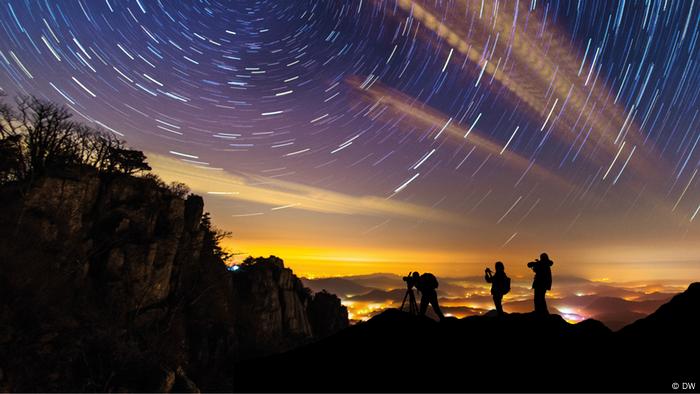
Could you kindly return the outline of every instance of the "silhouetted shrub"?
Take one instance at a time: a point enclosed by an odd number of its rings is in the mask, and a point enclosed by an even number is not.
[[[0,182],[8,180],[16,180],[19,174],[24,173],[23,168],[24,163],[20,146],[20,140],[19,136],[11,136],[0,140]]]
[[[191,189],[186,184],[179,182],[172,182],[168,184],[161,178],[157,175],[152,173],[146,173],[140,177],[147,180],[151,182],[157,187],[161,189],[166,190],[174,196],[178,198],[185,199],[191,193]]]
[[[224,231],[213,226],[211,222],[211,217],[209,212],[205,212],[202,216],[201,222],[201,226],[205,233],[203,241],[203,250],[212,250],[212,255],[225,263],[230,259],[236,255],[232,252],[221,246],[221,242],[233,234],[230,232]]]
[[[108,150],[108,154],[109,170],[116,170],[125,174],[131,175],[143,171],[150,171],[151,167],[145,162],[146,158],[143,152],[136,150],[110,147]]]
[[[185,198],[189,193],[190,195],[191,190],[187,185],[181,182],[171,182],[167,187],[169,191],[173,193],[176,197],[181,198]]]
[[[158,175],[151,173],[147,173],[140,177],[148,180],[158,187],[164,189],[168,188],[168,186]]]
[[[255,257],[249,256],[242,262],[241,266],[247,267],[254,266],[258,264],[268,264],[276,266],[280,268],[284,268],[284,264],[282,259],[273,255],[268,256],[270,257],[261,257],[263,256]]]

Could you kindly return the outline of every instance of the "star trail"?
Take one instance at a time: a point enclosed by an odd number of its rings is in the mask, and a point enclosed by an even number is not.
[[[234,232],[229,247],[244,254],[278,254],[303,274],[324,275],[386,271],[405,273],[418,264],[431,265],[436,273],[468,273],[470,265],[502,260],[519,264],[547,249],[565,272],[591,277],[633,278],[697,276],[700,272],[700,181],[696,175],[700,166],[700,51],[700,6],[693,1],[523,1],[451,0],[223,1],[103,0],[49,1],[11,0],[0,5],[0,87],[10,101],[15,95],[34,95],[66,105],[78,120],[115,134],[146,153],[155,172],[165,179],[182,181],[204,196],[218,226]]]

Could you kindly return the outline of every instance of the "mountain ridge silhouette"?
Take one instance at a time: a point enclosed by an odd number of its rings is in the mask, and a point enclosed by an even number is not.
[[[324,340],[281,354],[234,365],[233,386],[235,391],[304,391],[309,392],[332,391],[438,392],[571,391],[615,391],[660,392],[672,391],[672,382],[697,381],[698,369],[687,355],[698,355],[700,344],[697,334],[700,330],[700,283],[692,283],[684,293],[678,294],[652,314],[614,333],[600,321],[590,319],[572,325],[557,315],[540,317],[530,313],[513,313],[500,318],[495,316],[472,316],[461,319],[451,318],[438,322],[394,309],[385,311],[366,322],[347,328]]]

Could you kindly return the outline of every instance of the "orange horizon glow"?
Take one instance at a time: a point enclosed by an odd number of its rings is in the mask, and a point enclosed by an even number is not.
[[[292,269],[295,275],[309,279],[386,273],[404,276],[410,271],[430,272],[447,277],[460,277],[481,276],[485,267],[492,267],[495,261],[500,260],[504,262],[509,276],[520,279],[532,278],[532,271],[526,267],[527,262],[537,257],[537,254],[529,255],[524,252],[501,254],[501,258],[491,257],[487,251],[478,252],[440,251],[367,248],[363,249],[340,245],[335,246],[295,245],[275,244],[237,239],[224,239],[223,246],[229,250],[239,254],[233,259],[233,264],[239,263],[248,256],[256,257],[274,255],[284,260],[285,266]],[[654,257],[640,251],[636,260],[627,252],[623,250],[614,254],[601,251],[583,256],[592,260],[599,260],[601,255],[605,255],[609,258],[614,257],[605,264],[596,264],[583,270],[578,270],[586,262],[569,260],[568,256],[551,255],[555,262],[554,275],[575,276],[594,282],[604,283],[611,282],[650,282],[686,279],[690,282],[700,280],[700,266],[689,269],[687,264],[668,262],[661,264],[655,264],[653,259],[647,261],[641,257]],[[661,260],[669,256],[662,251],[656,255]],[[637,268],[644,265],[643,271]],[[403,287],[399,282],[396,287]]]
[[[648,242],[639,237],[617,240],[588,239],[584,243],[577,238],[556,238],[556,233],[545,243],[534,236],[516,233],[517,237],[505,248],[502,242],[485,242],[479,239],[485,228],[474,225],[471,220],[461,222],[436,208],[384,199],[367,205],[362,197],[325,191],[321,189],[276,181],[258,186],[241,177],[217,171],[218,183],[213,187],[208,177],[213,171],[193,167],[156,154],[149,160],[155,172],[166,181],[179,181],[188,184],[194,193],[204,196],[206,209],[211,212],[214,225],[232,233],[232,237],[224,241],[224,246],[238,255],[233,260],[239,262],[247,256],[279,256],[297,276],[313,278],[370,274],[379,272],[403,275],[411,271],[432,272],[439,276],[453,277],[482,275],[484,268],[502,260],[510,276],[527,278],[533,274],[524,266],[542,252],[548,252],[555,262],[555,275],[570,275],[592,280],[605,279],[617,282],[691,279],[700,280],[699,245],[692,245],[682,239],[659,239],[651,234]],[[261,213],[255,216],[231,215],[231,205],[244,207]],[[278,209],[284,203],[298,198],[304,201],[304,205],[289,205],[284,209]],[[416,232],[411,223],[420,220],[425,228]],[[211,194],[222,190],[241,193],[227,195]],[[501,236],[506,240],[511,234],[503,232]]]

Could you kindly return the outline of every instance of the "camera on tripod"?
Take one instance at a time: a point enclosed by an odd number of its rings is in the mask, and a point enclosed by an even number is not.
[[[407,283],[408,290],[409,289],[411,289],[416,286],[417,277],[416,279],[413,275],[413,272],[409,272],[409,274],[408,275],[403,277],[403,281]]]
[[[403,281],[407,283],[407,289],[400,308],[398,309],[403,311],[407,300],[408,300],[408,310],[410,314],[417,315],[419,311],[418,306],[416,302],[414,293],[413,289],[417,284],[419,277],[419,272],[409,272],[409,275],[402,277]]]

